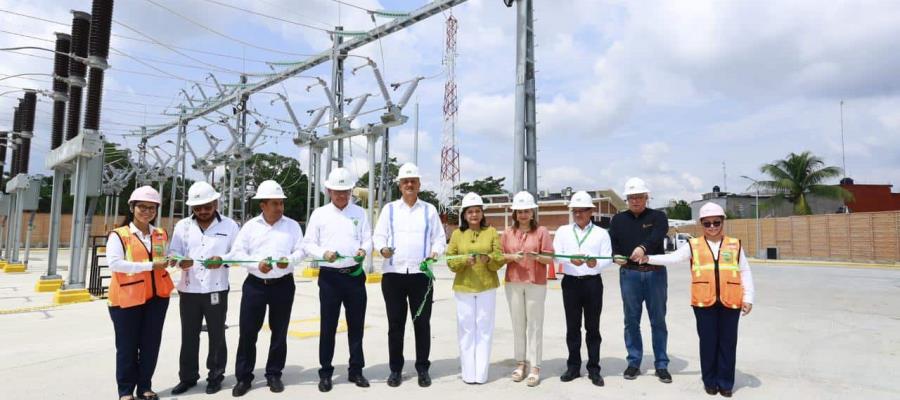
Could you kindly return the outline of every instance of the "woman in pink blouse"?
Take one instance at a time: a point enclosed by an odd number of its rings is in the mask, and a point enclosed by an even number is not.
[[[514,196],[512,208],[513,227],[502,234],[501,245],[507,261],[505,293],[508,300],[513,327],[515,356],[518,364],[512,375],[513,382],[525,381],[528,386],[537,386],[540,381],[540,367],[542,348],[542,333],[546,292],[547,267],[552,261],[552,257],[539,255],[539,253],[553,253],[552,240],[547,229],[536,224],[536,205],[533,197],[530,193],[523,191]],[[529,363],[532,367],[526,379],[525,372]]]

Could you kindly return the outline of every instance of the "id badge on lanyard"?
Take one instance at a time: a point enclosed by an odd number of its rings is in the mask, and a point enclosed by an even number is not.
[[[218,305],[220,301],[219,294],[218,292],[214,292],[210,294],[210,301],[211,305]]]

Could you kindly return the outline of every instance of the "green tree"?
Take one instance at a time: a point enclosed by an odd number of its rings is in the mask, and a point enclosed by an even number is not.
[[[786,200],[793,204],[795,214],[800,215],[812,214],[808,201],[810,195],[847,201],[853,198],[852,194],[839,186],[824,184],[829,179],[840,177],[844,172],[837,166],[824,166],[823,160],[807,151],[799,154],[791,153],[784,159],[765,164],[760,167],[760,171],[770,176],[773,180],[760,181],[755,184],[761,189],[765,189],[775,193],[774,199]]]
[[[684,200],[672,200],[669,205],[665,210],[667,215],[669,219],[686,220],[692,220],[692,211],[690,205]]]

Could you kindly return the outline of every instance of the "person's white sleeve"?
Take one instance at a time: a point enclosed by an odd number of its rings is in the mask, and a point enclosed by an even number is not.
[[[374,251],[379,251],[383,248],[388,247],[389,225],[388,207],[391,205],[387,205],[381,209],[372,238],[372,242],[374,247]]]
[[[748,303],[753,304],[755,291],[751,269],[743,250],[741,249],[739,265],[741,277],[742,286],[744,290],[743,303]]]
[[[566,248],[564,240],[561,236],[561,231],[562,227],[557,229],[557,230],[553,240],[553,245],[554,253],[559,254],[565,254]],[[567,259],[559,258],[555,258],[556,263],[567,263],[570,261]]]
[[[446,234],[435,207],[430,206],[431,211],[429,224],[434,228],[431,231],[431,250],[439,256],[445,252],[447,245]]]
[[[607,233],[601,241],[601,245],[600,252],[599,256],[607,257],[611,257],[612,253],[611,242],[608,234]],[[611,259],[598,259],[596,268],[601,272],[605,269],[609,267],[613,264]]]
[[[360,228],[361,247],[367,254],[371,254],[374,251],[372,250],[373,242],[371,228],[370,221],[369,223],[368,215],[366,215],[362,218],[362,222]]]
[[[295,268],[299,268],[304,257],[305,257],[306,253],[304,249],[304,234],[298,223],[297,230],[298,228],[298,236],[295,242],[292,247],[290,258]]]
[[[307,226],[306,235],[301,234],[302,240],[302,246],[305,252],[305,253],[317,258],[324,258],[324,253],[329,250],[319,245],[320,239],[320,235],[319,220],[322,218],[314,211],[311,216]]]
[[[152,270],[153,262],[133,262],[125,260],[125,252],[119,235],[112,231],[108,237],[106,245],[106,256],[109,270],[113,272],[128,273],[138,273]]]
[[[648,264],[669,266],[670,265],[684,262],[689,260],[691,256],[691,249],[689,245],[686,245],[679,248],[674,252],[668,254],[658,255],[651,255],[649,256]]]
[[[248,248],[248,244],[250,237],[249,229],[246,225],[239,230],[234,240],[231,250],[225,259],[236,260],[248,260],[250,256]],[[241,265],[249,271],[259,271],[258,263],[242,263]]]
[[[168,251],[168,255],[172,256],[172,255],[181,257],[184,256],[189,256],[185,248],[185,241],[183,237],[186,230],[182,229],[181,230],[182,224],[176,224],[173,230],[172,238],[169,245]]]

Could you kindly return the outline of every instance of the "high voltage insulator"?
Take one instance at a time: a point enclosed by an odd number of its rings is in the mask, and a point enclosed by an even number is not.
[[[19,106],[14,108],[13,131],[10,136],[9,143],[17,143],[18,135],[21,130],[21,114],[20,110],[23,102],[20,99]],[[13,148],[10,166],[10,177],[14,177],[18,174],[20,147],[16,145]]]
[[[23,105],[24,109],[21,113],[22,124],[21,141],[21,152],[19,172],[28,174],[30,155],[30,145],[33,134],[35,118],[36,104],[37,100],[35,91],[26,91],[23,101]]]
[[[71,35],[63,33],[56,33],[57,41],[56,39],[54,67],[53,94],[54,104],[52,120],[51,149],[56,149],[62,144],[65,124],[66,108],[66,104],[69,88],[68,81],[70,65],[70,58],[65,55],[70,53],[72,44]]]
[[[84,79],[86,66],[80,62],[69,62],[69,85],[70,83],[69,96],[67,129],[66,140],[72,139],[78,135],[80,123],[82,96],[82,88],[86,83]],[[73,11],[73,20],[71,40],[71,50],[74,55],[80,57],[87,57],[88,43],[90,31],[90,14],[78,11]]]
[[[3,174],[5,169],[6,159],[7,147],[9,143],[9,134],[5,131],[0,133],[0,192],[5,193],[5,182],[3,178]]]
[[[113,4],[113,0],[93,0],[90,36],[90,46],[89,63],[91,67],[89,73],[89,79],[87,99],[85,110],[84,129],[99,130],[104,69],[108,67],[106,60],[109,50],[110,33]]]

